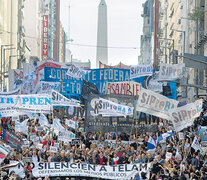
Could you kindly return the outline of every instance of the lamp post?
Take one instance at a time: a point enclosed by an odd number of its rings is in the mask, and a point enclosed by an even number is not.
[[[5,51],[8,50],[17,49],[15,48],[4,48],[6,49],[2,49],[4,50],[3,53],[4,58],[4,62],[3,67],[4,65],[4,71],[0,73],[3,75],[5,75],[6,69],[6,64]],[[3,84],[3,88],[5,85],[5,79],[4,77]]]
[[[160,38],[158,39],[163,40],[172,41],[173,43],[173,55],[174,53],[174,39],[170,39]],[[166,52],[165,50],[165,63],[167,63],[167,58],[166,60],[167,55],[166,57]],[[173,57],[173,63],[174,61],[174,55]],[[166,48],[167,48],[167,47],[166,46]]]
[[[179,32],[183,33],[183,55],[184,57],[185,49],[185,43],[186,39],[185,41],[186,36],[185,31],[173,29],[173,31]]]
[[[1,45],[1,86],[2,84],[2,77],[3,63],[2,59],[3,57],[3,48],[6,47],[13,46],[13,44],[10,44],[6,45]]]

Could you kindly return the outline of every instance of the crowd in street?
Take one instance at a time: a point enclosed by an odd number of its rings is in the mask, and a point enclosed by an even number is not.
[[[1,164],[1,167],[14,161],[22,161],[26,157],[31,157],[31,162],[30,162],[25,161],[24,164],[25,179],[73,179],[71,178],[81,179],[81,177],[51,177],[37,178],[33,177],[31,163],[32,162],[58,162],[82,163],[100,165],[109,165],[113,166],[119,164],[151,163],[150,173],[150,177],[146,177],[146,173],[142,173],[134,178],[138,180],[147,179],[176,179],[207,180],[207,153],[206,149],[202,152],[191,147],[193,141],[197,134],[198,126],[205,126],[207,121],[207,117],[202,113],[200,117],[195,120],[194,125],[183,130],[183,138],[179,137],[178,133],[174,133],[169,139],[157,145],[155,152],[152,152],[147,150],[149,136],[153,136],[155,140],[161,135],[165,133],[171,129],[172,124],[166,120],[160,119],[158,123],[158,132],[154,133],[148,132],[140,134],[136,134],[118,133],[114,132],[110,133],[98,132],[87,133],[76,130],[76,138],[79,139],[78,143],[64,142],[58,140],[58,135],[54,132],[50,133],[44,129],[43,131],[37,131],[37,127],[41,125],[36,118],[27,121],[28,134],[21,132],[15,134],[22,140],[28,140],[30,145],[14,149],[8,155]],[[0,125],[5,129],[15,133],[15,122],[10,118],[1,118]],[[5,180],[8,179],[22,179],[15,172],[5,169],[1,169],[1,178]],[[39,145],[41,142],[41,147],[36,145],[30,138],[35,134],[39,139]],[[58,151],[55,153],[50,151],[50,146],[56,146],[58,142]],[[114,146],[107,145],[105,141],[113,140],[116,142]],[[64,120],[60,120],[63,127],[68,128]],[[170,158],[165,157],[167,153],[172,153]],[[198,136],[199,143],[202,139]],[[125,141],[129,143],[121,143]],[[82,177],[82,179],[86,179],[86,177]]]

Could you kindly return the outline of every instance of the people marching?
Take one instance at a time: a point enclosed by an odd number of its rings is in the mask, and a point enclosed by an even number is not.
[[[4,131],[14,132],[18,138],[24,142],[22,145],[12,149],[1,163],[1,179],[22,179],[22,176],[10,168],[3,168],[15,162],[23,162],[24,166],[24,179],[66,179],[69,177],[44,177],[38,178],[33,176],[32,167],[32,163],[37,162],[58,162],[81,163],[96,165],[115,166],[122,164],[151,163],[150,169],[150,173],[145,172],[137,173],[134,177],[134,179],[151,179],[155,180],[160,179],[176,179],[207,180],[207,148],[200,145],[202,139],[205,134],[199,134],[201,127],[206,127],[207,119],[204,112],[195,120],[193,125],[178,133],[172,130],[172,122],[159,118],[157,124],[159,129],[156,133],[151,132],[137,133],[132,134],[111,132],[112,133],[94,132],[88,133],[79,131],[79,129],[70,129],[64,120],[59,120],[62,126],[68,131],[72,130],[76,134],[76,138],[68,142],[58,140],[58,135],[48,127],[40,128],[39,116],[37,116],[33,119],[26,120],[20,119],[21,122],[27,121],[25,124],[27,132],[15,132],[15,122],[10,118],[1,118],[0,124],[2,141],[6,142],[7,141],[4,136]],[[87,179],[87,177],[74,177],[70,176],[69,179]],[[52,151],[50,147],[57,147],[57,151]],[[196,145],[194,140],[198,141]]]

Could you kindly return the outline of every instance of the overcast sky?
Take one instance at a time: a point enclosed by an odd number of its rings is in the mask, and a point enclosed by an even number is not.
[[[142,28],[143,20],[141,16],[142,10],[143,12],[142,3],[146,0],[105,0],[107,4],[108,9],[108,47],[109,45],[108,54],[108,61],[109,65],[114,65],[119,63],[120,61],[125,64],[130,65],[134,65],[138,63],[138,56],[140,53],[140,36],[142,33]],[[70,46],[73,56],[73,58],[78,59],[84,61],[91,60],[93,69],[95,67],[96,59],[96,47],[88,47],[84,45],[96,46],[97,36],[98,7],[100,0],[61,0],[61,20],[65,30],[68,31],[69,18],[69,1],[70,3],[70,38],[74,40]],[[119,48],[120,47],[127,47],[127,49]]]

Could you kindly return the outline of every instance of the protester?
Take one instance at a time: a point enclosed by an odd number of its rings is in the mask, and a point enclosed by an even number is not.
[[[81,163],[100,165],[106,165],[115,166],[121,164],[151,163],[151,167],[149,177],[147,177],[147,173],[137,174],[134,179],[198,179],[207,180],[207,153],[206,149],[194,149],[193,143],[196,137],[201,144],[201,137],[198,136],[198,128],[207,121],[202,116],[196,119],[194,125],[183,130],[183,137],[178,133],[171,131],[172,127],[171,123],[160,118],[158,122],[159,131],[155,132],[156,133],[147,132],[136,134],[118,133],[117,135],[116,132],[110,133],[93,132],[89,133],[75,131],[77,142],[73,141],[69,142],[59,140],[58,133],[45,126],[40,132],[39,130],[42,125],[38,123],[39,119],[33,119],[27,120],[26,126],[27,126],[28,133],[19,131],[15,132],[17,128],[11,118],[1,118],[1,139],[4,140],[2,129],[7,130],[14,131],[17,136],[18,137],[25,142],[21,147],[13,148],[11,155],[7,156],[1,164],[1,167],[15,161],[20,161],[24,162],[24,167],[25,179],[34,179],[30,162],[58,162]],[[149,151],[148,146],[149,137],[151,136],[156,140],[165,133],[170,131],[173,132],[171,136],[158,143],[153,151]],[[18,179],[19,177],[13,170],[10,174],[8,170],[1,170],[1,177],[4,179]],[[59,120],[60,124],[65,127],[66,131],[70,132],[66,126],[64,120]],[[50,151],[50,147],[57,147],[57,152]],[[37,179],[53,179],[57,177],[46,177]],[[116,144],[109,144],[112,140]],[[60,179],[64,179],[68,177],[63,177]],[[85,179],[87,178],[81,177],[80,178]]]

